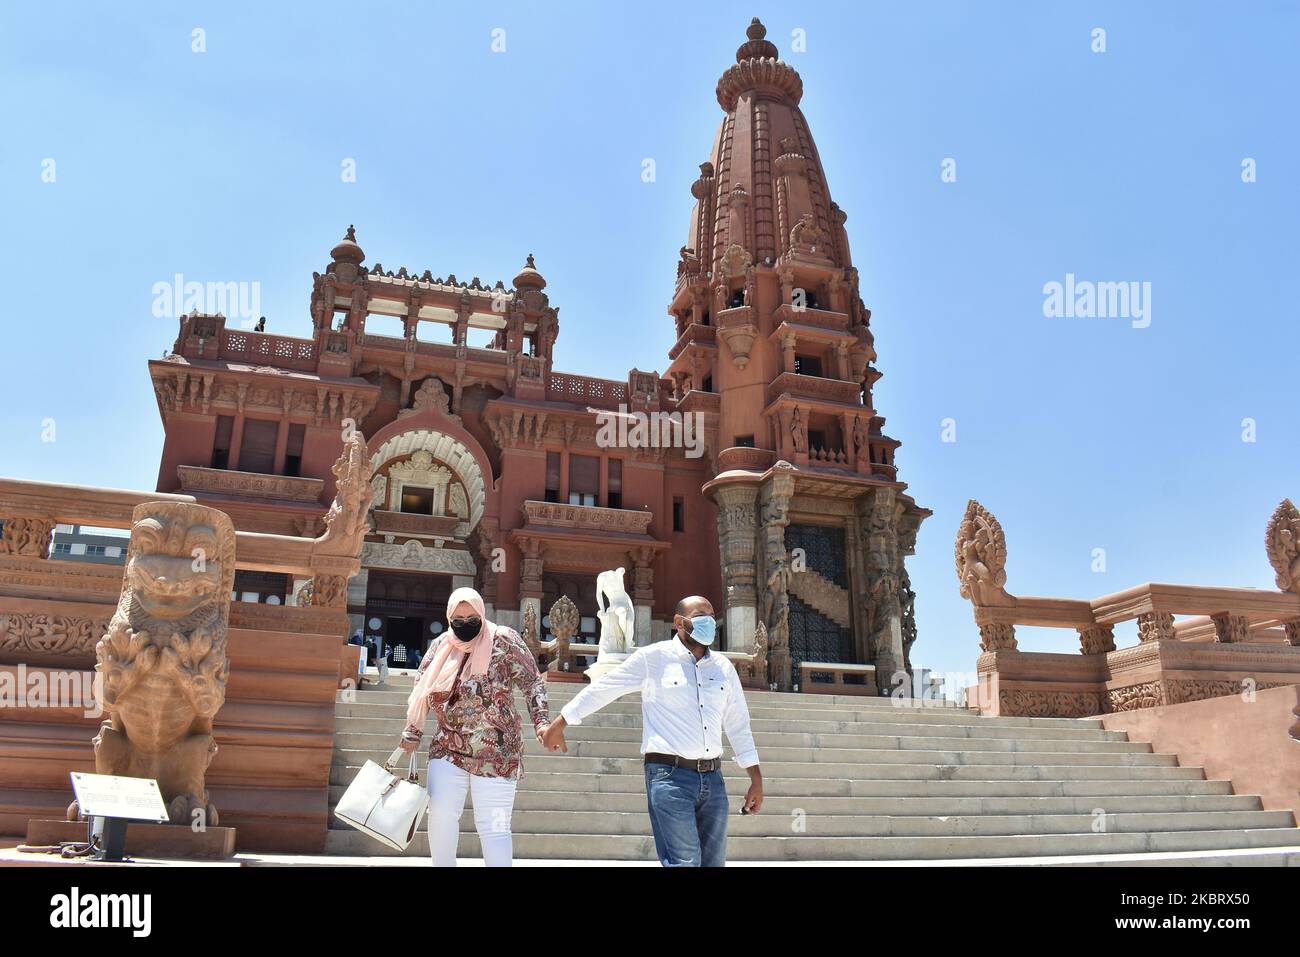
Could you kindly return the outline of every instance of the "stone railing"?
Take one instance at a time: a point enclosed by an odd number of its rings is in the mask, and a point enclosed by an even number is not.
[[[611,409],[628,403],[627,383],[565,373],[551,372],[547,379],[547,399],[576,403]]]
[[[232,330],[227,328],[222,331],[220,357],[224,359],[241,360],[254,365],[263,365],[307,371],[316,371],[316,340],[274,335],[250,331]]]
[[[976,501],[970,501],[956,538],[955,557],[961,595],[971,601],[980,635],[978,702],[983,711],[1013,715],[1084,716],[1129,710],[1300,683],[1300,515],[1288,500],[1281,504],[1268,526],[1269,557],[1277,576],[1279,591],[1148,583],[1090,600],[1018,596],[1006,591],[1006,537],[998,520]],[[1079,635],[1080,656],[1020,652],[1015,635],[1015,625],[1074,629]],[[1140,643],[1133,647],[1116,649],[1114,626],[1135,620]]]
[[[347,630],[346,582],[358,570],[370,499],[370,469],[364,439],[358,434],[348,443],[334,469],[338,493],[326,516],[326,531],[316,539],[233,531],[221,510],[198,505],[192,496],[0,479],[0,681],[20,687],[35,674],[60,687],[93,686],[94,667],[105,650],[124,589],[158,577],[158,570],[204,574],[192,561],[217,562],[223,577],[215,593],[228,594],[236,569],[272,572],[307,581],[292,605],[229,603],[225,648],[230,678],[212,725],[217,751],[206,778],[223,825],[236,827],[238,848],[306,852],[323,849],[328,823],[328,790],[340,656]],[[71,799],[68,772],[96,770],[91,740],[105,715],[92,698],[71,707],[46,699],[0,708],[0,834],[22,834],[30,817],[61,818]],[[61,523],[133,530],[126,568],[49,558],[52,528]],[[219,518],[216,537],[203,527],[206,514]]]

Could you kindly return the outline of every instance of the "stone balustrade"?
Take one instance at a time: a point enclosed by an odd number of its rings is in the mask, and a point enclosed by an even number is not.
[[[279,573],[308,581],[293,605],[230,603],[227,649],[230,673],[224,704],[216,714],[213,733],[219,749],[206,778],[223,825],[236,827],[239,849],[311,852],[322,849],[328,825],[328,782],[341,651],[347,634],[346,581],[357,571],[370,500],[369,463],[364,440],[357,434],[334,466],[338,495],[328,512],[326,533],[314,539],[237,531],[234,568]],[[124,568],[48,557],[55,524],[132,529],[138,505],[195,506],[193,496],[0,479],[0,686],[25,687],[33,674],[60,688],[92,687],[98,650],[124,589]],[[105,715],[92,697],[73,706],[61,699],[6,701],[0,711],[0,834],[24,834],[29,818],[61,818],[71,799],[69,771],[97,771],[91,740]]]
[[[1267,539],[1280,590],[1147,583],[1089,600],[1014,595],[1006,590],[1007,541],[999,521],[978,502],[969,503],[954,546],[961,595],[971,601],[980,635],[979,683],[973,693],[981,710],[1002,715],[1084,716],[1111,713],[1300,683],[1300,581],[1297,545],[1300,541],[1300,514],[1285,500],[1269,523]],[[1079,634],[1080,656],[1020,651],[1015,634],[1016,625],[1073,629]],[[1135,647],[1116,648],[1115,625],[1136,621],[1139,642]]]

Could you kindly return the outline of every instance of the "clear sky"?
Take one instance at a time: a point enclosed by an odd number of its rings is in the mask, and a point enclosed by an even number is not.
[[[1300,171],[1296,3],[550,3],[73,4],[45,2],[0,7],[0,259],[5,268],[1,475],[132,488],[154,488],[163,434],[145,363],[172,346],[176,323],[152,316],[153,284],[172,280],[258,282],[270,332],[308,335],[310,280],[350,222],[372,262],[507,283],[532,251],[561,317],[558,369],[620,379],[630,367],[664,370],[674,328],[666,314],[696,178],[721,114],[713,90],[755,14],[805,82],[804,108],[850,237],[879,352],[876,404],[903,445],[896,460],[917,501],[933,509],[909,566],[918,596],[917,664],[972,672],[979,645],[969,605],[957,595],[951,545],[966,499],[976,496],[1000,518],[1008,535],[1011,592],[1090,598],[1148,580],[1272,587],[1262,530],[1279,499],[1300,494],[1295,315]],[[1150,283],[1150,320],[1044,317],[1044,284],[1077,280]],[[1077,651],[1074,634],[1020,629],[1025,650]],[[193,53],[193,29],[203,28],[207,52]],[[1105,29],[1105,53],[1093,52],[1093,29]],[[1256,182],[1242,182],[1244,159],[1255,160]],[[955,420],[956,442],[943,442],[944,419]],[[956,182],[942,181],[945,159],[955,160]],[[505,52],[492,52],[493,30],[504,30]],[[1255,420],[1255,442],[1243,441],[1243,419]],[[654,159],[655,181],[642,181],[643,160]],[[793,30],[803,30],[806,52],[792,51]],[[352,159],[357,181],[343,182],[342,163]]]

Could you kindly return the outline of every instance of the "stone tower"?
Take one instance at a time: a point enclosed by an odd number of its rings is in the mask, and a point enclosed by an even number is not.
[[[879,691],[889,691],[899,670],[910,669],[909,650],[915,634],[910,583],[903,563],[929,510],[917,506],[897,478],[894,454],[900,443],[885,435],[872,398],[876,353],[845,230],[846,215],[833,201],[811,132],[801,111],[802,82],[755,19],[715,92],[724,117],[691,191],[695,201],[670,308],[678,334],[667,375],[675,384],[682,411],[699,415],[707,436],[710,471],[702,490],[717,503],[728,650],[749,649],[759,620],[767,627],[771,680],[785,690],[800,681],[800,661],[874,663]]]

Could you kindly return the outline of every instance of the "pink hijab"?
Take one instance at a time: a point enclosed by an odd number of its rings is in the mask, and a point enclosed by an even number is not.
[[[464,656],[470,654],[463,677],[485,676],[491,659],[493,639],[496,626],[486,619],[483,599],[474,588],[462,587],[454,590],[449,597],[447,607],[448,629],[433,654],[422,662],[415,686],[408,700],[408,725],[423,729],[428,716],[430,695],[435,692],[451,692]],[[459,640],[449,626],[454,610],[462,603],[469,603],[483,623],[478,635],[468,641]]]

